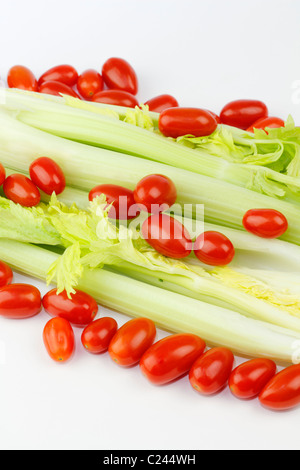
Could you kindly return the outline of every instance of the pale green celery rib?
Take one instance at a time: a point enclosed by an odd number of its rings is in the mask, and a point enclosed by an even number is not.
[[[268,357],[284,363],[292,363],[295,359],[295,352],[300,336],[287,329],[274,326],[264,322],[245,317],[236,312],[206,303],[152,286],[105,270],[98,269],[94,270],[86,270],[83,277],[80,281],[78,288],[90,294],[102,305],[134,317],[147,317],[151,319],[159,326],[171,332],[184,332],[197,334],[207,341],[209,345],[219,345],[227,347],[239,354],[250,356]],[[50,251],[35,246],[7,240],[0,240],[0,258],[9,264],[15,269],[32,276],[44,280],[51,264],[57,259],[58,255]]]

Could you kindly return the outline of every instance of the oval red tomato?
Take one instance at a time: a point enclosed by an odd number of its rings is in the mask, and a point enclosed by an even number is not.
[[[156,174],[152,175],[148,175],[138,182],[134,191],[134,200],[139,205],[142,210],[145,210],[150,213],[158,213],[166,210],[176,202],[177,194],[176,186],[171,179],[163,175]]]
[[[262,101],[254,100],[237,100],[229,103],[223,108],[220,114],[220,119],[221,123],[246,130],[255,122],[259,119],[264,118],[268,116],[268,110],[266,105]]]
[[[162,112],[159,117],[159,131],[165,136],[175,138],[188,134],[197,137],[211,135],[217,127],[217,122],[211,113],[205,110],[196,108],[186,108],[178,107],[176,108],[169,108]]]
[[[114,57],[107,60],[104,64],[102,70],[102,75],[105,82],[109,89],[114,89],[121,90],[136,95],[138,91],[138,81],[136,73],[132,66],[125,60],[121,58],[116,58]]]
[[[49,355],[54,361],[59,362],[65,362],[71,358],[75,350],[75,342],[74,333],[70,323],[64,318],[56,317],[47,322],[44,328],[43,333],[43,338],[44,344]]]
[[[175,334],[167,337],[157,342],[146,351],[140,362],[140,367],[142,372],[149,381],[157,385],[162,385],[174,381],[187,373],[197,358],[204,353],[206,345],[204,341],[196,335],[190,334]]]
[[[32,317],[38,314],[41,310],[41,295],[38,289],[34,286],[27,284],[20,284],[11,284],[4,287],[0,290],[0,316],[12,319],[22,319]]]
[[[258,396],[261,391],[274,376],[275,376],[277,367],[275,363],[271,360],[262,358],[263,359],[254,359],[246,362],[237,367],[231,374],[229,380],[229,387],[233,395],[241,399],[252,399]]]
[[[30,166],[29,170],[31,179],[35,185],[47,194],[50,195],[54,192],[58,195],[64,191],[66,184],[65,177],[63,172],[59,165],[53,160],[47,157],[40,157],[33,162]]]
[[[62,83],[70,87],[72,87],[76,85],[78,77],[78,74],[75,68],[70,65],[60,65],[52,68],[45,72],[40,78],[38,83],[40,87],[44,82],[54,81]]]
[[[29,207],[36,206],[40,201],[40,193],[38,189],[34,183],[30,179],[23,175],[19,174],[12,174],[6,178],[3,184],[3,190],[6,197],[14,202],[19,204],[23,206]]]
[[[200,393],[206,395],[212,395],[223,390],[226,385],[232,370],[234,362],[234,357],[231,351],[226,348],[213,348],[208,351],[195,362],[190,370],[189,379],[193,388]]]
[[[273,209],[253,209],[248,211],[247,211],[243,218],[243,224],[245,229],[255,235],[263,238],[267,238],[271,239],[280,237],[282,235],[287,231],[288,227],[288,222],[285,216],[280,212]]]
[[[160,113],[165,110],[170,108],[177,107],[179,106],[178,101],[171,95],[167,94],[163,94],[158,96],[157,96],[150,99],[143,104],[150,106],[149,107],[149,111]]]
[[[288,410],[300,405],[300,364],[292,366],[285,369],[273,377],[261,392],[259,396],[259,399],[262,405],[271,410],[280,411]]]
[[[46,311],[53,316],[57,316],[65,319],[77,327],[82,327],[92,322],[98,311],[98,306],[93,297],[86,293],[79,290],[76,290],[75,294],[71,294],[71,298],[68,297],[66,291],[64,291],[58,294],[56,289],[52,289],[42,299],[43,306]]]
[[[202,262],[208,265],[221,266],[228,265],[233,259],[235,255],[235,250],[233,245],[231,241],[223,234],[219,232],[213,231],[208,231],[199,235],[196,240],[194,246],[194,252],[198,259]]]
[[[109,184],[103,184],[95,187],[90,191],[89,196],[89,200],[92,201],[96,197],[105,194],[108,204],[114,204],[109,211],[108,216],[113,219],[122,220],[126,220],[135,218],[139,212],[135,202],[134,197],[133,191],[130,190],[121,186]]]
[[[72,96],[72,97],[80,99],[79,95],[70,87],[69,86],[59,82],[53,81],[48,81],[42,83],[39,88],[39,92],[41,93],[48,94],[56,96],[61,96],[61,94]]]
[[[81,74],[78,78],[77,84],[77,88],[81,96],[86,100],[92,100],[95,94],[102,91],[104,86],[102,77],[96,70],[92,69],[88,69]]]
[[[273,117],[265,117],[267,118],[262,118],[258,120],[251,126],[246,130],[249,132],[254,132],[254,128],[258,129],[273,128],[285,127],[285,123],[281,118]]]
[[[2,185],[6,177],[6,171],[2,164],[0,162],[0,186]]]
[[[136,365],[140,360],[145,351],[153,344],[156,334],[156,328],[154,322],[146,318],[137,318],[125,323],[117,332],[111,341],[108,350],[111,357],[119,366],[130,367]]]
[[[91,101],[107,104],[126,107],[133,108],[140,105],[135,96],[125,91],[115,90],[104,90],[104,91],[96,93]]]
[[[2,261],[0,261],[0,288],[1,288],[7,285],[11,284],[11,283],[13,279],[13,273],[11,269],[7,264]]]
[[[7,80],[9,88],[15,88],[29,91],[38,92],[38,83],[34,75],[31,70],[24,66],[17,65],[13,67],[9,70]]]
[[[90,323],[83,331],[81,338],[81,341],[85,349],[90,353],[95,354],[99,354],[104,352],[108,350],[109,345],[112,339],[116,333],[118,328],[117,322],[112,318],[108,317],[104,317]]]
[[[192,252],[192,241],[188,232],[180,222],[166,214],[154,214],[147,218],[142,225],[142,234],[145,240],[157,251],[165,256],[178,259],[186,257]]]

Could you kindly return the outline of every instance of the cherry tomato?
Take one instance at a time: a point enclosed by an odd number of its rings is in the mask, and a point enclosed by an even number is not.
[[[39,89],[40,94],[41,93],[48,94],[56,96],[61,96],[61,94],[72,96],[72,97],[80,99],[79,95],[70,87],[69,86],[59,82],[53,81],[48,81],[42,83]]]
[[[268,117],[268,110],[266,106],[263,102],[256,100],[237,100],[229,103],[221,110],[220,117],[221,123],[246,130],[255,122],[259,119]]]
[[[40,193],[38,189],[34,183],[30,179],[23,175],[19,174],[12,174],[6,178],[3,184],[3,190],[6,197],[16,203],[18,203],[23,206],[29,207],[36,206],[40,201]]]
[[[188,232],[180,222],[166,214],[154,214],[145,220],[142,226],[142,234],[145,240],[157,251],[165,256],[178,259],[188,256],[192,250],[192,241]]]
[[[262,405],[272,410],[285,411],[294,408],[300,404],[300,364],[292,366],[285,369],[272,378],[259,395],[259,399]]]
[[[241,399],[252,399],[258,396],[261,391],[274,376],[277,368],[275,363],[271,360],[267,359],[254,359],[246,362],[237,367],[232,373],[229,379],[229,386],[233,395]]]
[[[12,319],[22,319],[31,317],[37,315],[41,310],[41,295],[38,289],[34,286],[27,284],[11,284],[1,288],[0,293],[0,316]]]
[[[1,163],[0,164],[0,186],[2,185],[6,177],[6,173],[5,169]]]
[[[11,283],[13,279],[13,273],[11,269],[7,264],[2,261],[0,261],[0,288],[1,288],[7,285],[11,284]]]
[[[92,100],[95,94],[102,91],[104,86],[102,77],[97,71],[92,69],[88,69],[81,74],[78,78],[77,85],[78,90],[81,96],[86,100]]]
[[[154,323],[152,320],[145,318],[137,318],[125,323],[117,332],[111,341],[108,350],[111,357],[119,366],[130,367],[135,365],[138,363],[145,352],[154,342],[156,334],[156,328]]]
[[[54,192],[58,195],[64,191],[66,184],[65,177],[63,172],[59,165],[53,160],[47,157],[40,157],[33,162],[30,166],[29,170],[31,179],[35,185],[47,194],[50,195]]]
[[[144,210],[146,209],[148,213],[156,213],[165,211],[176,202],[177,194],[176,187],[172,180],[163,175],[155,174],[144,177],[137,185],[134,191],[134,198],[136,203]]]
[[[149,381],[157,385],[161,385],[169,383],[179,378],[187,373],[197,358],[203,354],[206,346],[205,342],[197,336],[192,334],[175,334],[167,337],[157,342],[147,350],[141,359],[140,364],[141,371]]]
[[[110,218],[119,220],[123,220],[132,219],[136,217],[138,212],[137,207],[135,203],[133,192],[127,188],[121,186],[109,184],[103,184],[95,187],[90,191],[89,196],[89,200],[92,201],[96,197],[105,194],[108,205],[113,204],[108,214]]]
[[[53,81],[62,83],[70,87],[72,87],[76,85],[78,77],[78,74],[75,68],[69,65],[60,65],[52,68],[45,72],[40,78],[38,82],[39,86],[40,86],[45,82]]]
[[[210,135],[214,132],[217,126],[217,122],[210,112],[206,110],[195,108],[188,108],[177,107],[167,109],[160,114],[159,119],[159,129],[161,133],[167,137],[177,138],[177,137],[189,134],[197,137]]]
[[[223,390],[226,385],[232,370],[234,362],[234,357],[231,351],[225,348],[213,348],[208,351],[194,363],[190,371],[189,378],[192,387],[200,393],[206,395],[212,395]]]
[[[220,122],[220,118],[217,114],[212,111],[208,110],[205,111],[207,111],[214,117],[218,125]]]
[[[199,235],[196,240],[194,246],[194,252],[198,259],[202,262],[209,265],[219,266],[228,265],[233,259],[235,254],[235,250],[233,245],[231,241],[223,234],[219,232],[213,231],[208,231]]]
[[[125,107],[134,108],[140,104],[135,97],[129,93],[125,91],[115,90],[104,90],[106,91],[99,92],[95,94],[92,101],[102,103]]]
[[[44,328],[43,333],[43,338],[44,344],[49,355],[54,361],[59,362],[65,362],[71,358],[75,350],[75,342],[74,333],[71,324],[65,318],[55,317],[47,322]]]
[[[285,127],[285,123],[281,118],[273,117],[266,117],[268,118],[263,118],[259,119],[251,126],[246,130],[249,132],[254,132],[254,128],[258,129],[273,128]]]
[[[42,301],[44,309],[51,315],[60,317],[65,319],[77,327],[82,327],[92,322],[98,311],[98,306],[93,297],[86,293],[79,290],[76,290],[75,294],[71,294],[71,298],[68,298],[66,291],[57,294],[57,290],[53,289],[46,294],[43,298]]]
[[[243,218],[243,224],[246,230],[252,233],[257,236],[264,238],[271,238],[269,239],[277,238],[284,234],[288,228],[288,222],[286,218],[282,213],[277,211],[273,209],[254,209],[247,211]]]
[[[168,94],[164,94],[157,96],[145,102],[144,104],[149,106],[149,111],[160,113],[166,109],[179,106],[178,101],[172,96]]]
[[[9,88],[16,88],[29,91],[38,92],[38,83],[34,75],[27,67],[23,66],[14,66],[9,70],[7,80]]]
[[[136,95],[138,91],[138,81],[137,76],[133,68],[128,62],[123,59],[119,58],[109,58],[104,64],[102,70],[102,75],[105,82],[109,89],[113,89],[125,91],[134,95]]]
[[[85,349],[89,352],[93,354],[99,354],[104,352],[108,350],[109,345],[112,339],[116,333],[118,328],[117,322],[112,318],[108,317],[104,317],[90,323],[83,331],[81,338],[81,341]]]

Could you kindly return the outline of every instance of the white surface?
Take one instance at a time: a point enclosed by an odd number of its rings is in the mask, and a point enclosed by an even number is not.
[[[45,3],[35,0],[9,0],[2,9],[0,20],[1,61],[0,76],[5,79],[9,67],[18,63],[29,66],[38,75],[51,66],[61,63],[71,63],[81,71],[90,67],[101,69],[102,63],[111,56],[124,57],[134,65],[140,80],[139,100],[144,101],[155,95],[166,92],[174,94],[182,105],[209,108],[217,113],[229,100],[248,97],[262,99],[267,103],[271,114],[286,117],[290,112],[300,125],[300,56],[299,29],[300,3],[296,0],[254,0],[250,1],[216,0],[212,2],[195,0],[153,0],[149,2],[134,0],[72,0],[55,0]],[[262,409],[257,402],[239,402],[227,391],[214,398],[202,398],[190,388],[187,378],[164,388],[153,387],[142,377],[138,369],[124,370],[117,367],[108,356],[94,357],[84,352],[80,346],[80,331],[76,330],[78,345],[76,355],[70,363],[59,367],[49,359],[42,344],[42,329],[49,317],[43,312],[40,316],[21,322],[0,319],[0,449],[293,449],[299,449],[299,426],[300,410],[283,414],[275,414]],[[127,318],[113,313],[121,325]],[[36,283],[45,294],[45,284]],[[100,315],[107,313],[101,308]]]

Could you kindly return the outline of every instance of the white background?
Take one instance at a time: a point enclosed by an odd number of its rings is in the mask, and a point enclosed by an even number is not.
[[[149,2],[138,0],[54,0],[47,2],[32,0],[11,0],[2,5],[0,20],[0,77],[5,80],[8,68],[18,63],[30,66],[37,76],[53,65],[70,62],[80,71],[92,67],[100,70],[104,61],[111,56],[125,57],[136,68],[140,82],[140,102],[160,93],[172,93],[184,106],[200,106],[218,112],[227,101],[240,98],[255,98],[265,100],[271,114],[286,118],[290,112],[300,125],[300,2],[296,0],[213,0],[153,0]],[[96,357],[88,355],[80,346],[80,331],[76,330],[78,346],[73,361],[60,367],[49,359],[42,344],[42,329],[49,317],[43,311],[40,316],[21,322],[0,319],[0,446],[4,449],[256,449],[299,449],[299,426],[300,410],[282,414],[271,413],[260,407],[257,401],[241,402],[233,398],[227,390],[214,398],[203,398],[191,389],[187,378],[161,389],[150,385],[141,375],[138,368],[123,370],[116,366],[107,355]],[[113,313],[120,325],[128,319],[124,316]],[[47,288],[41,283],[36,283],[44,294]],[[100,307],[100,315],[107,313]]]

